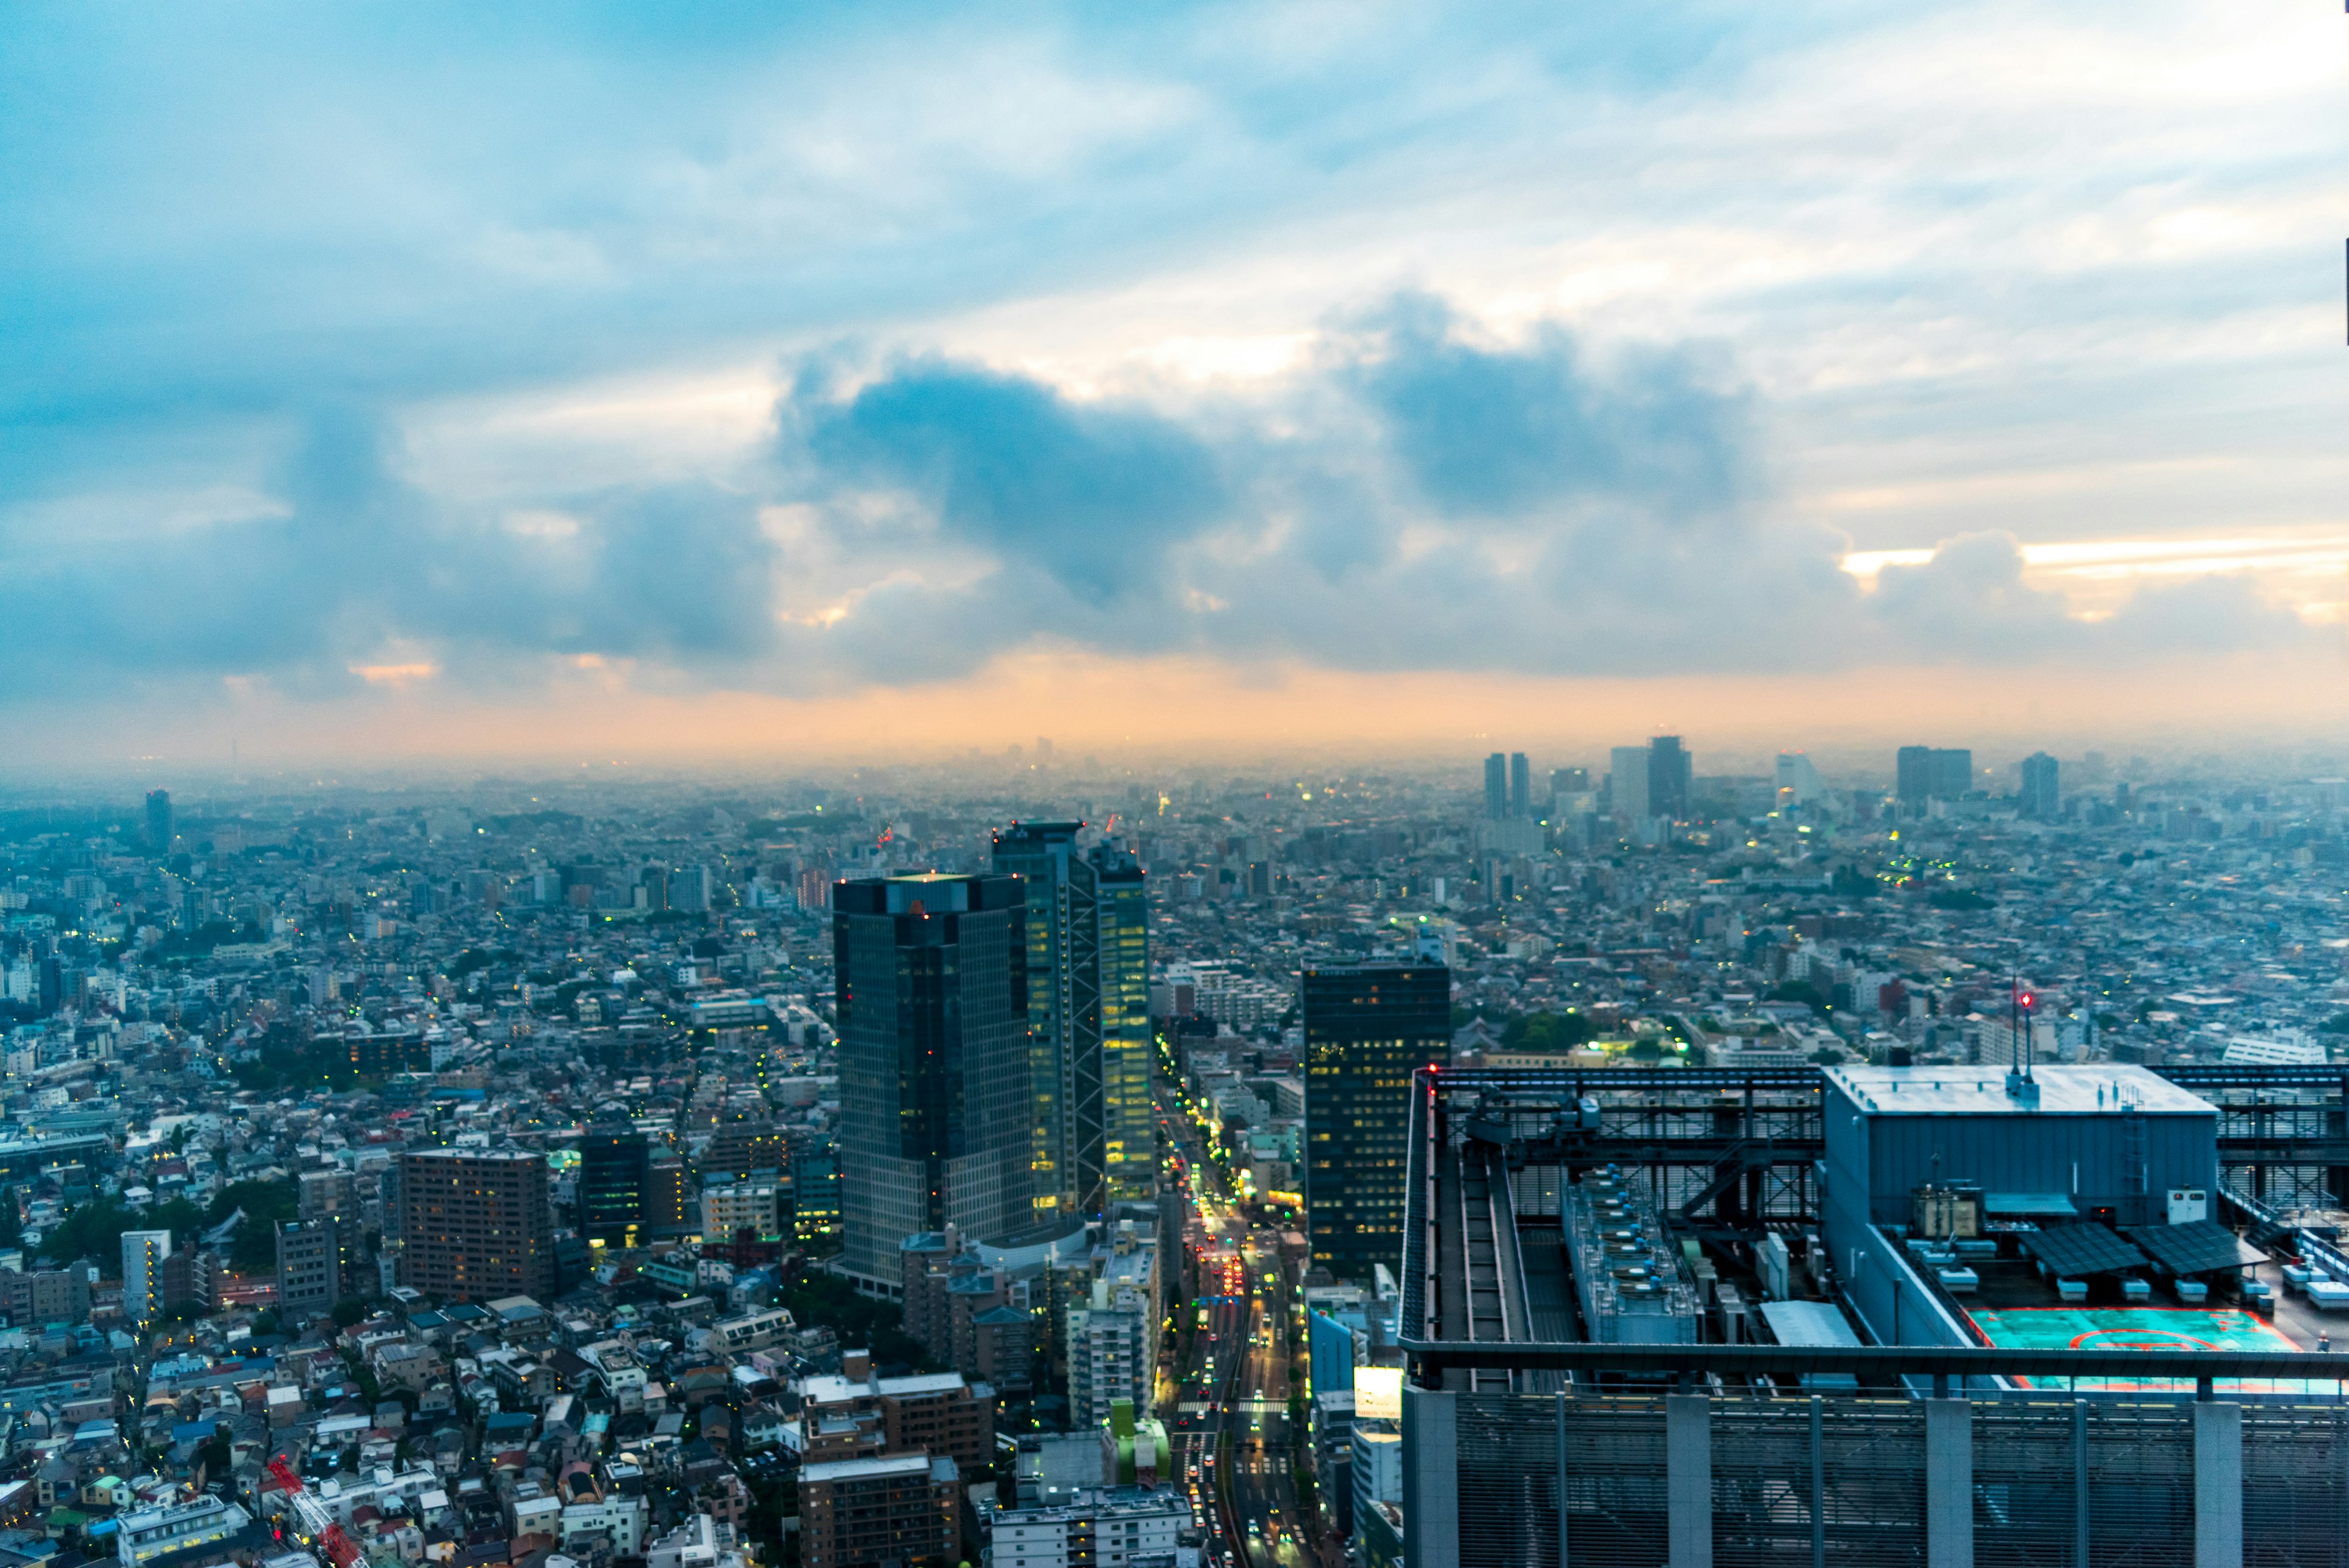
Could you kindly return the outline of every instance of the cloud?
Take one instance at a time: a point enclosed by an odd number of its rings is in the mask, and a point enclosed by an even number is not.
[[[2008,538],[2199,537],[2335,514],[2344,399],[2315,312],[2328,287],[2307,219],[2338,195],[2343,132],[2325,107],[2325,18],[2090,0],[2055,19],[1995,4],[1892,13],[1673,0],[1636,11],[1257,5],[938,17],[905,9],[511,18],[258,7],[200,20],[56,8],[0,57],[0,649],[10,695],[145,698],[234,676],[320,695],[355,691],[354,667],[515,693],[585,658],[671,687],[823,690],[947,679],[1030,645],[1376,670],[1638,673],[2147,660],[2294,645],[2306,630],[2243,579],[2145,591],[2095,622],[2023,570]],[[486,420],[461,462],[429,424],[598,404],[598,388],[760,380],[777,363],[811,369],[782,389],[772,437],[734,410],[718,439],[601,408],[625,441],[573,421]],[[1844,548],[1938,550],[1866,591],[1835,567]],[[1837,514],[1856,541],[1817,526],[1828,497],[1887,498]]]
[[[1708,386],[1689,352],[1632,351],[1607,376],[1594,372],[1576,337],[1556,325],[1542,326],[1522,347],[1484,349],[1461,340],[1458,322],[1439,301],[1408,297],[1386,311],[1377,351],[1350,368],[1348,379],[1382,419],[1391,445],[1422,495],[1446,515],[1506,515],[1586,500],[1632,498],[1663,519],[1724,513],[1752,495],[1754,454],[1744,396]]]
[[[895,368],[842,403],[817,403],[789,422],[817,462],[838,483],[908,492],[929,508],[946,535],[989,548],[1024,567],[1047,574],[1072,593],[1099,605],[1126,595],[1155,577],[1167,553],[1222,515],[1229,502],[1213,456],[1198,439],[1176,422],[1138,407],[1078,407],[1035,380],[926,359]]]
[[[0,554],[0,660],[42,695],[178,690],[226,677],[260,677],[314,696],[351,692],[362,670],[426,666],[402,650],[446,651],[449,670],[492,683],[529,678],[532,660],[584,654],[665,660],[713,675],[769,651],[774,644],[773,582],[777,558],[750,499],[696,483],[551,497],[567,527],[515,530],[422,491],[399,472],[400,447],[388,424],[347,404],[313,411],[272,488],[282,504],[263,515],[158,536],[10,541]]]

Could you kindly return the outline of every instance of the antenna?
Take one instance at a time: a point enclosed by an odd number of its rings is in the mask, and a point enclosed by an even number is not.
[[[2033,1070],[2034,1064],[2029,1027],[2029,1016],[2033,998],[2023,987],[2019,976],[2011,976],[2010,1015],[2011,1036],[2019,1042],[2016,1056],[2006,1077],[2005,1089],[2009,1097],[2026,1106],[2036,1107],[2041,1093]]]

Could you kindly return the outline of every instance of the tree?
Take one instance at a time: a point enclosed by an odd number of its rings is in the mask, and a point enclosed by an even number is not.
[[[233,1269],[239,1273],[257,1273],[275,1269],[275,1227],[296,1217],[299,1199],[291,1183],[246,1180],[232,1183],[215,1197],[205,1216],[208,1226],[217,1227],[241,1210],[245,1217],[233,1234],[230,1262]]]
[[[825,1272],[811,1272],[795,1280],[783,1303],[800,1324],[831,1328],[843,1346],[868,1345],[875,1364],[907,1363],[925,1372],[942,1370],[920,1343],[903,1331],[900,1309],[859,1295],[844,1278]]]
[[[1563,1012],[1537,1012],[1510,1019],[1502,1031],[1502,1044],[1506,1049],[1544,1052],[1564,1052],[1597,1037],[1599,1026],[1587,1015],[1576,1011]]]

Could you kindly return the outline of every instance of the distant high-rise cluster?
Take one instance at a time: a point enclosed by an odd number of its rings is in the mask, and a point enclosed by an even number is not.
[[[1973,789],[1972,753],[1968,749],[1936,748],[1916,745],[1900,747],[1896,754],[1895,794],[1904,811],[1920,815],[1934,800],[1953,801],[1961,799]]]
[[[2058,761],[2053,756],[2042,751],[2025,759],[2022,765],[2020,808],[2023,816],[2040,821],[2054,821],[2062,815]]]
[[[1495,752],[1486,758],[1485,774],[1485,816],[1492,821],[1528,817],[1532,813],[1530,792],[1531,771],[1526,754],[1522,753],[1506,753]]]

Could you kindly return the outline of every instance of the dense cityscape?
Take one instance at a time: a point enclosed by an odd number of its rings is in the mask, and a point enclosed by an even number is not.
[[[1423,1158],[1415,1074],[1493,1105],[1544,1085],[1560,1127],[1688,1117],[1692,1093],[1816,1109],[1820,1073],[1857,1098],[1986,1072],[2054,1110],[2074,1071],[2191,1100],[2192,1073],[2300,1075],[2259,1100],[2337,1121],[2349,1035],[2349,782],[2238,775],[2220,759],[2033,756],[1994,766],[1961,749],[1905,747],[1872,774],[1782,753],[1769,772],[1716,773],[1670,735],[1537,770],[1522,753],[1364,774],[1107,767],[1039,742],[1001,760],[774,781],[339,785],[253,780],[69,797],[19,789],[0,815],[8,1133],[0,1148],[6,1561],[191,1568],[235,1562],[773,1568],[876,1563],[1369,1564],[1414,1557],[1403,1404],[1455,1378],[1408,1348],[1458,1337],[1416,1281],[1466,1262],[1406,1263],[1406,1176]],[[1619,1189],[1618,1161],[1580,1156],[1541,1264],[1526,1230],[1522,1308],[1495,1306],[1507,1341],[1914,1344],[1819,1233],[1818,1199],[1746,1136]],[[2284,1349],[2329,1350],[2324,1247],[2344,1160],[2323,1147],[2257,1156],[2199,1183],[2203,1229],[2214,1183],[2240,1195],[2237,1245],[2190,1291],[2186,1268],[2081,1262],[2126,1314],[2166,1272],[2180,1302],[2239,1309]],[[1936,1150],[1924,1185],[1971,1216],[1923,1260],[1934,1307],[1984,1324],[1998,1232],[2070,1233]],[[1588,1204],[1640,1264],[1613,1275],[1561,1230]],[[1824,1341],[1771,1309],[1843,1303]],[[1520,1396],[1559,1384],[1530,1368],[1506,1374]],[[1613,1333],[1649,1310],[1670,1332]]]

